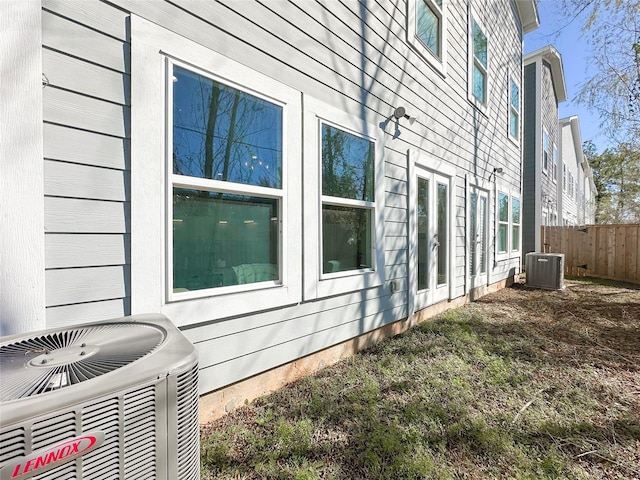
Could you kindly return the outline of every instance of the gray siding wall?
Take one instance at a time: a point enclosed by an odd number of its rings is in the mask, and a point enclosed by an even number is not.
[[[128,163],[129,75],[127,27],[127,14],[100,2],[70,2],[59,0],[44,0],[42,13],[43,33],[42,70],[49,83],[43,90],[44,144],[45,284],[46,288],[47,326],[63,325],[83,320],[99,320],[129,314],[129,184]]]
[[[113,0],[110,4],[94,2],[72,3],[46,0],[43,6],[45,57],[44,71],[51,83],[45,90],[45,168],[47,252],[47,305],[51,324],[121,315],[129,311],[129,161],[128,147],[129,97],[129,43],[126,18],[131,12],[240,62],[291,87],[377,125],[401,105],[418,120],[411,126],[402,122],[400,136],[392,140],[390,127],[385,141],[386,219],[386,281],[396,280],[400,291],[392,295],[388,285],[265,312],[185,327],[184,332],[200,351],[201,392],[216,389],[406,317],[408,304],[407,279],[407,149],[417,149],[457,167],[455,266],[455,297],[465,294],[466,262],[466,174],[488,181],[494,167],[504,167],[503,182],[519,193],[521,173],[519,147],[508,139],[508,77],[521,69],[521,35],[515,2],[474,2],[475,11],[487,29],[490,63],[489,105],[486,114],[478,112],[467,99],[467,5],[463,2],[448,2],[448,53],[446,78],[435,72],[406,43],[406,5],[402,2],[305,2],[303,6],[285,1],[176,2]],[[519,257],[493,264],[490,281],[502,280],[519,269]],[[491,220],[492,246],[495,241],[495,226]]]
[[[524,68],[523,93],[524,110],[523,127],[523,191],[522,224],[523,231],[522,250],[523,256],[527,253],[536,251],[539,247],[535,244],[536,232],[536,209],[535,205],[537,164],[536,159],[536,144],[543,141],[538,138],[538,133],[536,113],[536,85],[537,77],[536,73],[537,63],[531,63]]]

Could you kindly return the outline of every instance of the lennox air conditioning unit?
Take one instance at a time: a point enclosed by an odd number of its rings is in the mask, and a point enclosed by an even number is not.
[[[0,344],[0,479],[124,479],[194,480],[199,478],[198,375],[197,354],[193,346],[170,321],[159,315],[140,315],[107,322],[86,324],[2,338]]]
[[[528,253],[525,260],[526,280],[526,285],[531,287],[554,290],[560,290],[564,288],[564,254],[538,253]]]

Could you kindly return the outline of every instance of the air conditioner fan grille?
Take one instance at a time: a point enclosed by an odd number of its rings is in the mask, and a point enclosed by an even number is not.
[[[8,401],[38,395],[79,383],[99,376],[127,365],[150,353],[161,344],[166,336],[164,330],[149,324],[105,323],[58,331],[35,337],[17,341],[0,346],[0,374],[2,381],[0,388],[0,401]]]

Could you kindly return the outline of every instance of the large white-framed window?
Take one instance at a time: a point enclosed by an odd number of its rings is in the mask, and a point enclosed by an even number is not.
[[[455,289],[455,205],[456,167],[440,159],[436,159],[411,148],[408,152],[409,166],[409,305],[411,313],[452,297]]]
[[[546,128],[543,127],[543,137],[542,168],[542,172],[547,173],[549,168],[550,158],[549,160],[550,154],[550,145],[549,134]]]
[[[132,88],[131,195],[131,313],[162,312],[180,326],[300,302],[302,283],[299,265],[301,228],[301,208],[300,93],[252,69],[136,16],[132,16]]]
[[[446,0],[408,0],[407,5],[407,40],[410,46],[424,59],[441,74],[445,74],[446,42]]]
[[[304,101],[304,205],[304,299],[312,299],[379,286],[385,282],[384,241],[384,148],[379,128],[311,97],[305,96]]]
[[[485,112],[488,105],[489,91],[489,72],[490,68],[489,64],[490,60],[489,55],[489,44],[486,32],[487,32],[480,20],[470,10],[469,17],[469,30],[468,39],[469,51],[469,98],[471,102]]]
[[[511,78],[509,78],[509,135],[511,139],[517,143],[519,143],[520,137],[520,90],[518,84]]]

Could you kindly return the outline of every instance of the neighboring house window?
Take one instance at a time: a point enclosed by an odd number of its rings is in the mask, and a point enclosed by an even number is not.
[[[567,170],[566,165],[563,161],[563,191],[567,192]]]
[[[408,43],[429,63],[442,73],[444,72],[445,41],[445,33],[446,29],[445,20],[445,10],[443,6],[443,0],[411,0],[407,2],[408,7],[407,26]]]
[[[568,177],[567,184],[568,192],[568,196],[572,199],[574,195],[573,190],[574,185],[572,172],[568,171],[567,175]]]
[[[519,129],[520,121],[519,123],[520,113],[520,101],[519,88],[515,82],[511,78],[510,82],[509,107],[509,131],[510,135],[514,140],[519,141]]]
[[[520,248],[520,199],[512,196],[511,207],[511,220],[512,226],[511,249],[513,251],[518,251]]]
[[[549,167],[549,135],[546,129],[543,129],[543,151],[542,164],[542,168],[544,172],[547,172]]]
[[[300,302],[302,298],[302,274],[299,263],[302,253],[302,213],[301,97],[300,92],[190,40],[132,14],[131,23],[132,50],[131,93],[136,102],[131,128],[131,173],[137,180],[131,187],[131,313],[156,312],[165,314],[180,326],[271,309]]]
[[[552,178],[554,183],[557,183],[557,147],[554,143],[553,145],[552,164]]]
[[[382,141],[377,137],[379,129],[367,124],[363,125],[358,119],[310,97],[305,97],[305,146],[304,187],[305,209],[304,263],[305,267],[304,284],[304,298],[311,299],[381,285],[384,281],[384,249],[380,248],[384,240],[384,166]]]
[[[509,195],[502,192],[498,192],[498,230],[497,239],[498,253],[506,253],[508,249],[509,214]]]
[[[488,45],[487,38],[483,29],[476,19],[471,18],[471,76],[471,93],[474,101],[482,106],[486,106],[488,98]]]

